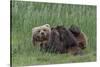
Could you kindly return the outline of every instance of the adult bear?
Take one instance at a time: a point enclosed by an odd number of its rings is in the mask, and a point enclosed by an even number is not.
[[[54,28],[51,28],[51,32],[50,37],[47,43],[45,43],[46,46],[45,47],[46,51],[57,53],[70,53],[74,55],[80,54],[81,53],[81,49],[78,47],[78,43],[75,37],[72,33],[72,32],[68,30],[70,29],[67,29],[63,26],[58,26]],[[44,44],[43,42],[42,44]]]

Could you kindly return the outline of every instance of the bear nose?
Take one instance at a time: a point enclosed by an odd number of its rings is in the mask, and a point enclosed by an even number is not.
[[[37,36],[38,39],[41,37]]]
[[[45,35],[43,34],[45,33],[41,32],[42,35]]]

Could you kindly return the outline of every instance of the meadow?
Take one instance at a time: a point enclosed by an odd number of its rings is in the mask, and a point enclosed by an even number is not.
[[[90,62],[95,62],[96,60],[96,6],[88,5],[83,5],[65,4],[47,3],[34,2],[18,1],[12,1],[11,4],[11,32],[10,30],[11,36],[11,65],[14,66],[32,65],[52,64],[70,63]],[[47,23],[51,25],[51,27],[59,25],[65,25],[63,26],[68,27],[72,24],[78,25],[81,29],[87,36],[88,38],[88,42],[87,47],[84,51],[85,54],[81,56],[73,56],[69,54],[63,54],[47,53],[39,51],[39,47],[34,47],[32,44],[31,37],[32,39],[32,28],[38,26],[46,24]]]

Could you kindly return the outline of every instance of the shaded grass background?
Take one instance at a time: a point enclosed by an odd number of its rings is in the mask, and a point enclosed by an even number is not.
[[[12,11],[11,18],[12,16],[11,23],[11,56],[12,64],[13,66],[28,65],[46,64],[65,63],[79,62],[83,62],[96,61],[96,6],[83,5],[79,5],[63,4],[44,3],[34,2],[16,1],[12,1],[11,4]],[[87,49],[84,50],[85,54],[86,55],[80,56],[74,56],[67,54],[56,54],[46,53],[40,52],[38,47],[33,47],[31,40],[32,30],[33,27],[39,26],[47,23],[51,25],[51,26],[64,25],[65,27],[69,27],[71,24],[75,24],[79,26],[82,30],[87,35],[88,39]]]

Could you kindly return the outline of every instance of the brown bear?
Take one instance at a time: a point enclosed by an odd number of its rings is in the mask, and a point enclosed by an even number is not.
[[[77,39],[78,45],[81,49],[85,49],[87,44],[87,37],[84,32],[81,31],[79,27],[75,25],[71,25],[69,29],[75,37]]]
[[[78,43],[75,37],[71,32],[72,31],[70,31],[63,26],[58,26],[54,28],[51,28],[51,34],[49,39],[47,43],[44,44],[47,44],[45,48],[46,50],[47,51],[57,53],[70,53],[74,55],[81,54],[82,52],[80,48],[78,47]]]
[[[32,41],[33,45],[36,45],[36,43],[39,43],[40,47],[43,47],[42,43],[44,43],[48,41],[50,33],[51,33],[51,29],[49,24],[46,24],[44,25],[32,28]]]

